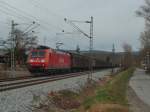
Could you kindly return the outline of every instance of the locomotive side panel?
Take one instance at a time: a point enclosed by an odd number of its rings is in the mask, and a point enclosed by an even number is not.
[[[50,51],[49,54],[49,69],[70,69],[71,65],[71,61],[70,56],[68,53],[66,53],[55,51]]]
[[[50,54],[51,56],[49,57],[52,57],[48,60],[51,60],[48,62],[52,63],[49,65],[51,65],[50,68],[51,69],[70,69],[71,65],[71,59],[69,54],[67,53],[54,52]]]

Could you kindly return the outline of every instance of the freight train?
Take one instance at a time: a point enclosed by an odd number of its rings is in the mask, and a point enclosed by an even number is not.
[[[40,46],[35,49],[32,49],[29,54],[27,62],[29,71],[32,72],[38,72],[51,73],[66,72],[71,72],[80,71],[89,70],[90,67],[88,66],[92,66],[93,69],[108,68],[110,68],[112,64],[107,62],[107,63],[103,61],[93,58],[87,57],[89,56],[82,55],[78,53],[74,53],[58,50],[53,49],[45,46]]]

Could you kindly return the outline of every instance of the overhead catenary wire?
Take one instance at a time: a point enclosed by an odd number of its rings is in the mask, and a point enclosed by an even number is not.
[[[0,11],[5,14],[9,16],[11,16],[15,18],[17,18],[21,20],[25,19],[17,15],[14,15],[14,14],[0,8]]]
[[[64,33],[56,33],[55,37],[52,38],[52,40],[54,40],[56,42],[62,42],[64,43],[63,47],[64,45],[64,48],[68,49],[66,48],[73,48],[73,50],[76,46],[77,45],[82,45],[82,48],[87,50],[88,48],[89,50],[89,46],[87,45],[81,44],[81,40],[80,42],[79,38],[72,38],[72,36],[75,36],[77,34],[78,35],[82,33],[78,32],[76,33],[72,32],[68,32]],[[68,43],[63,39],[65,38],[66,40],[66,37],[69,37],[67,39],[71,41],[72,42],[73,40],[73,44],[70,43],[70,45],[66,44]],[[59,36],[62,35],[67,35],[64,37],[65,36]],[[79,37],[82,39],[85,39],[81,37]],[[84,40],[85,43],[87,40]],[[71,38],[70,36],[71,34]]]
[[[29,30],[29,28],[31,28],[34,23],[35,25],[35,22],[33,22],[23,31],[25,32]]]
[[[44,10],[44,13],[46,11],[47,12],[54,16],[58,19],[62,20],[62,22],[64,17],[62,15],[58,14],[55,13],[48,8],[44,6],[45,7],[41,7],[42,4],[39,2],[41,0],[36,1],[38,0],[34,0],[30,1],[32,2],[35,7],[39,8]],[[34,5],[34,4],[35,4],[36,5]]]
[[[2,3],[1,2],[0,0],[0,8],[4,10],[5,10],[5,13],[7,10],[7,14],[8,12],[10,16],[10,14],[13,15],[15,17],[20,18],[18,19],[28,21],[32,21],[35,20],[31,18],[25,15],[25,14],[18,11],[8,5],[6,5]]]
[[[29,14],[28,13],[17,8],[3,1],[0,1],[1,2],[3,2],[1,3],[9,7],[6,8],[6,7],[3,9],[5,13],[6,11],[7,15],[11,15],[11,16],[19,18],[20,20],[33,21],[37,21],[35,22],[40,23],[40,28],[47,30],[47,31],[54,30],[54,28],[58,30],[58,29],[61,30],[63,29],[61,28],[60,28],[57,26],[55,26],[48,22],[44,20],[41,20],[41,18],[34,17],[33,15]],[[47,9],[49,8],[43,7],[46,9]],[[48,9],[47,12],[50,12]],[[60,18],[60,17],[56,15],[56,16]],[[10,12],[15,12],[13,13]],[[62,16],[61,18],[63,18]]]
[[[39,24],[38,24],[35,26],[30,29],[29,29],[25,32],[23,33],[26,34],[39,26]]]
[[[78,31],[87,37],[90,38],[90,36],[83,31],[74,24],[73,22],[69,21],[65,18],[64,20],[68,23],[72,25],[74,29]]]
[[[45,7],[41,7],[41,5],[39,1],[34,0],[30,1],[34,4],[31,4],[35,7],[45,10],[42,12],[46,13],[47,12],[49,14],[51,14],[56,17],[56,19],[62,20],[62,22],[64,17],[55,13],[51,11],[46,7],[44,6]],[[56,27],[60,29],[63,30],[63,29],[58,26]],[[47,17],[49,17],[48,15]],[[60,21],[59,20],[59,22],[60,22]],[[51,25],[52,25],[52,24],[51,23]]]
[[[0,9],[1,12],[5,14],[16,18],[16,17],[21,20],[24,19],[22,17],[18,16],[4,10]],[[40,25],[41,27],[42,28],[49,31],[50,28],[49,28],[44,25]]]
[[[49,29],[49,27],[51,31],[54,27],[56,28],[54,29],[58,29],[59,28],[55,26],[47,22],[45,22],[45,21],[35,17],[31,15],[26,12],[19,9],[3,1],[0,1],[1,4],[8,6],[8,7],[4,9],[6,9],[12,12],[12,11],[15,12],[17,11],[17,14],[19,14],[21,13],[21,14],[26,15],[25,18],[31,21],[33,21],[33,20],[37,22],[38,23],[40,23],[40,25],[45,26]],[[25,19],[20,15],[19,16],[19,18],[18,15],[17,16],[19,19]],[[7,14],[8,14],[15,17],[13,14],[7,12]],[[8,9],[9,6],[10,9]],[[51,25],[52,28],[50,28]]]
[[[2,24],[8,25],[10,24],[2,20],[0,20],[1,25]]]
[[[32,21],[36,18],[31,18],[32,16],[27,14],[24,10],[23,12],[22,10],[15,7],[11,5],[6,2],[2,1],[0,1],[0,4],[4,7],[5,5],[5,9],[7,9],[12,12],[14,12],[18,14],[22,17],[24,17],[29,20]]]

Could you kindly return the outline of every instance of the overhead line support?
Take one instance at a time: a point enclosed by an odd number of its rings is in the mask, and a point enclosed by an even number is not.
[[[84,35],[86,37],[90,39],[89,44],[90,44],[89,49],[90,56],[90,60],[89,63],[90,61],[89,68],[91,72],[88,76],[88,79],[91,80],[92,79],[93,65],[93,59],[91,58],[93,58],[92,54],[93,48],[93,18],[91,15],[91,20],[89,21],[83,21],[69,20],[66,18],[64,18],[64,21],[68,23],[72,26],[78,31]],[[91,24],[90,25],[90,35],[81,30],[79,27],[74,24],[74,22],[87,23]]]
[[[11,46],[11,67],[12,75],[14,78],[15,73],[14,75],[15,67],[15,34],[14,36],[15,30],[15,26],[19,25],[15,23],[14,22],[12,19],[11,26],[11,37],[12,41]]]

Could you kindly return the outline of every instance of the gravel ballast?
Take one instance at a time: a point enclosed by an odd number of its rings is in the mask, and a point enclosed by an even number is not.
[[[36,96],[43,94],[43,95],[46,94],[51,91],[56,91],[65,89],[69,89],[73,90],[77,89],[87,81],[87,75],[82,75],[84,76],[81,76],[70,78],[65,79],[57,81],[50,82],[27,87],[17,89],[3,92],[0,93],[0,112],[27,112],[32,111],[32,110],[28,108],[32,106],[30,105],[34,105],[35,102],[33,102]],[[93,78],[94,80],[98,80],[100,78],[104,77],[106,75],[110,74],[110,70],[102,70],[102,71],[94,73],[93,74]]]

